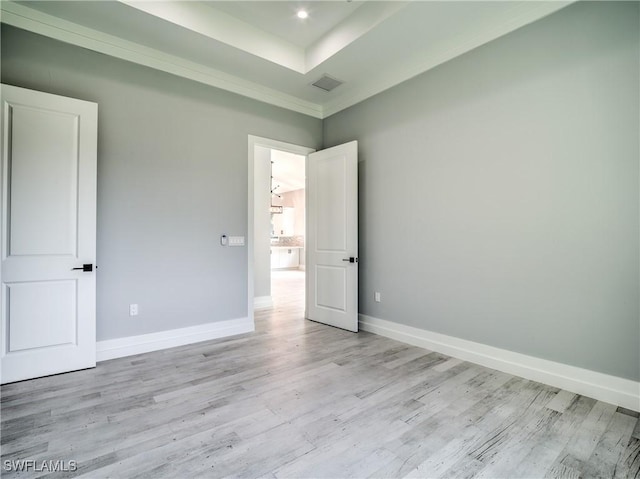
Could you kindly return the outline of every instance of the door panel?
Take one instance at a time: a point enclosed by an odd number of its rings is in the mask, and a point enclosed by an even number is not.
[[[40,110],[20,105],[10,105],[8,114],[11,130],[11,154],[7,157],[10,182],[10,198],[8,206],[9,224],[9,255],[76,254],[78,144],[78,116]],[[40,187],[34,188],[34,183]]]
[[[77,316],[76,281],[52,281],[6,284],[7,294],[9,337],[9,352],[23,351],[36,348],[53,347],[64,344],[76,344]]]
[[[347,280],[346,267],[340,267],[317,265],[315,266],[316,278],[316,307],[332,309],[341,312],[346,312],[346,298]]]
[[[347,252],[347,245],[346,200],[346,180],[347,156],[343,154],[330,156],[320,161],[316,160],[315,171],[317,176],[316,183],[318,187],[316,192],[317,212],[314,223],[317,239],[316,247],[318,251],[329,252]]]
[[[342,145],[308,155],[307,172],[307,300],[306,313],[308,319],[356,332],[358,328],[358,279],[357,182],[357,141]],[[348,258],[355,258],[352,263]]]
[[[95,263],[97,106],[93,103],[2,85],[2,161],[1,178],[2,242],[0,325],[1,382],[4,383],[95,366],[95,271],[87,272],[73,268]]]

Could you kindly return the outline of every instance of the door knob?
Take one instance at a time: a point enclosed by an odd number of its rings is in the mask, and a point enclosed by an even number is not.
[[[348,257],[350,258],[346,258],[342,259],[342,261],[347,262],[354,263],[358,262],[358,258],[352,257]]]
[[[72,270],[81,270],[84,272],[92,272],[93,270],[93,264],[83,264],[83,266],[81,267],[72,268]]]

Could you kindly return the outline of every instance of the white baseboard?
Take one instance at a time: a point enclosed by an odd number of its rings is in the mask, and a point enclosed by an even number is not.
[[[630,380],[510,351],[454,337],[392,322],[360,314],[359,319],[360,329],[444,354],[559,388],[636,411],[640,411],[640,383]]]
[[[247,318],[239,318],[231,320],[210,323],[160,332],[101,341],[97,341],[97,361],[102,361],[184,345],[240,334],[251,332],[255,330],[254,322]]]
[[[306,265],[304,264],[302,264],[298,266],[298,269],[304,271],[306,270]]]
[[[254,309],[258,309],[269,308],[273,307],[273,300],[272,296],[263,296],[259,297],[254,297]]]

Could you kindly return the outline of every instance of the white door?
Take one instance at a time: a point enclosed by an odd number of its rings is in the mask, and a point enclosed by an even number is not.
[[[312,320],[351,331],[358,332],[358,240],[357,141],[309,154],[307,162],[307,274],[306,317]]]
[[[0,304],[0,334],[1,384],[95,366],[95,285],[97,104],[1,84],[2,117],[0,121],[2,138],[0,196],[2,223],[1,227]]]

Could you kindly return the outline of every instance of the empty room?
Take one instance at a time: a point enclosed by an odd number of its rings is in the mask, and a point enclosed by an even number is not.
[[[0,432],[2,477],[167,478],[640,478],[640,4],[636,1],[23,1],[1,0],[0,317]]]

